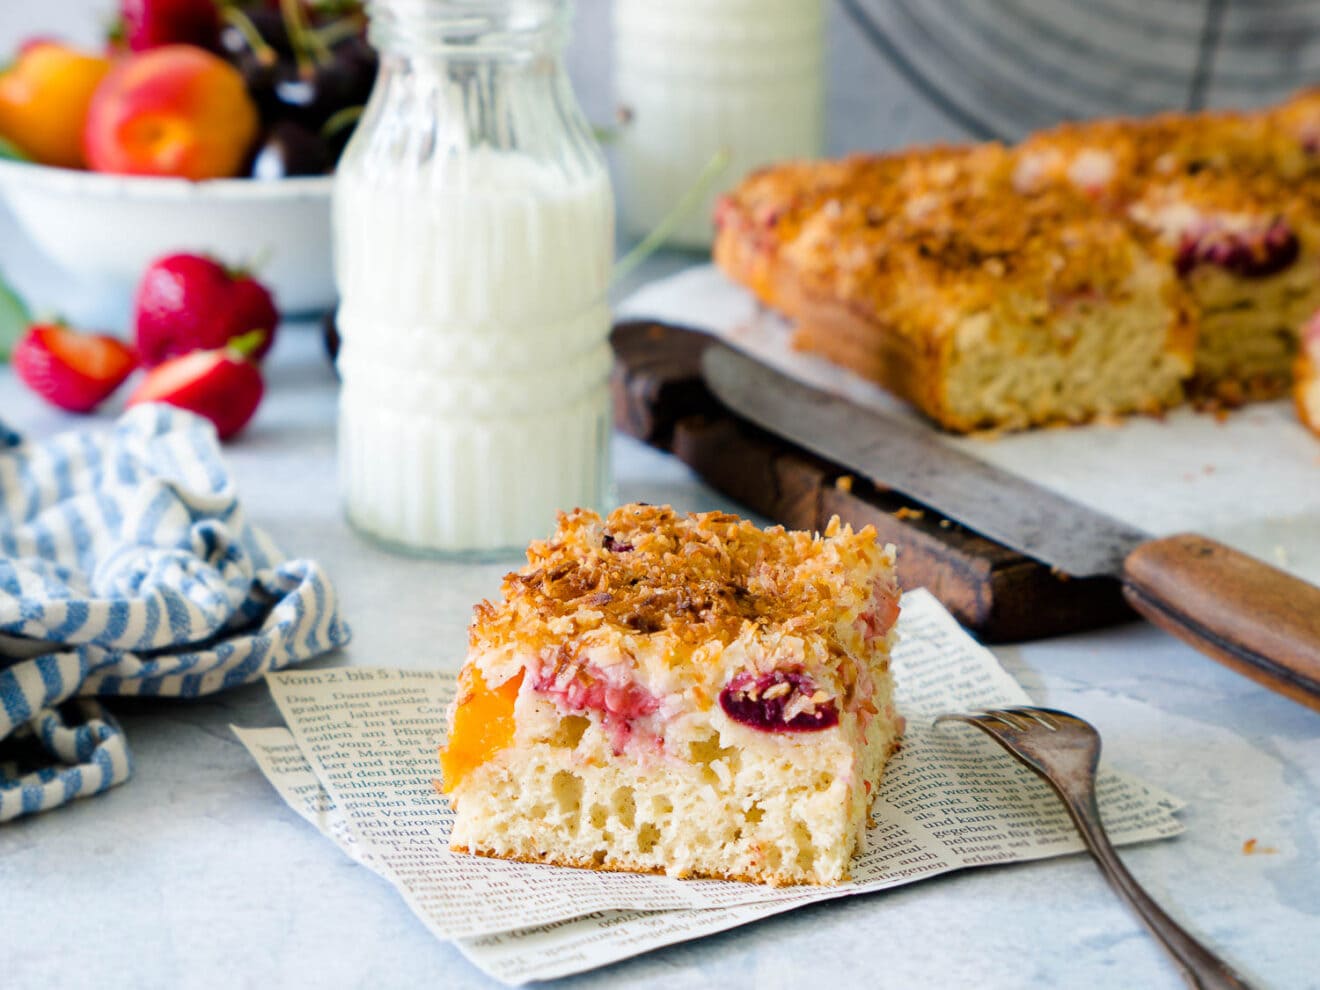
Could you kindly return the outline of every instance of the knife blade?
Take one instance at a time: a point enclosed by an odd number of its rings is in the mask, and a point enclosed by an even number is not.
[[[1123,582],[1124,596],[1135,610],[1204,653],[1276,691],[1320,710],[1320,589],[1209,538],[1187,533],[1160,539],[941,443],[933,430],[857,404],[847,398],[803,382],[721,342],[711,342],[702,355],[702,372],[710,391],[729,409],[751,422],[884,487],[892,488],[983,535],[1077,578],[1109,575]]]

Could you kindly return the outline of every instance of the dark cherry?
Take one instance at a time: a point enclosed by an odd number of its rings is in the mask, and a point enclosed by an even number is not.
[[[758,675],[748,672],[737,673],[720,694],[721,709],[733,720],[759,730],[770,732],[799,732],[823,730],[838,725],[838,708],[833,700],[815,706],[813,710],[801,712],[786,720],[783,714],[790,703],[800,697],[809,697],[818,689],[809,677],[797,670],[776,670],[768,674]]]
[[[269,122],[278,116],[279,103],[274,90],[276,75],[276,63],[266,63],[250,51],[236,55],[228,56],[228,60],[239,72],[243,79],[246,89],[257,106],[262,122]]]
[[[611,534],[606,533],[603,538],[603,548],[608,551],[613,552],[628,552],[633,550],[634,546],[627,542],[618,540]]]
[[[1185,235],[1180,243],[1176,261],[1177,272],[1184,277],[1201,264],[1215,265],[1244,278],[1264,277],[1275,274],[1289,267],[1300,255],[1299,239],[1285,220],[1278,219],[1262,231],[1239,233],[1219,231]]]
[[[281,117],[297,121],[311,127],[319,127],[333,111],[332,102],[325,90],[319,72],[314,69],[303,70],[296,63],[282,62],[276,67],[273,91],[277,106],[277,112]]]
[[[368,76],[364,67],[354,62],[335,58],[323,64],[304,69],[293,63],[282,63],[276,67],[273,88],[279,115],[318,129],[338,111],[365,103],[374,79],[374,68]]]
[[[334,59],[343,67],[346,77],[346,89],[347,105],[358,105],[365,104],[371,93],[378,72],[379,60],[376,50],[361,36],[351,36],[342,41],[333,48]]]
[[[279,179],[291,176],[324,174],[333,167],[335,160],[329,144],[320,134],[293,121],[281,120],[273,125],[255,153],[249,173],[253,178],[265,180]]]

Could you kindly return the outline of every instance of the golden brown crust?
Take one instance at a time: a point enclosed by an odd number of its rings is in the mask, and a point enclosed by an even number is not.
[[[1152,184],[1189,182],[1192,189],[1202,182],[1207,190],[1216,190],[1218,179],[1230,180],[1214,193],[1223,208],[1245,207],[1261,199],[1276,201],[1291,192],[1290,183],[1312,171],[1314,165],[1296,137],[1277,125],[1269,114],[1211,112],[1194,115],[1170,113],[1144,118],[1116,118],[1067,123],[1033,135],[1014,149],[1016,185],[1024,192],[1036,184],[1065,182],[1120,206],[1144,195]]]
[[[840,614],[869,600],[873,588],[859,583],[859,576],[868,576],[883,555],[872,526],[856,532],[835,523],[821,536],[774,527],[765,530],[728,513],[680,514],[668,506],[626,505],[603,519],[586,509],[560,515],[559,529],[550,540],[534,542],[527,551],[528,565],[504,578],[502,603],[480,602],[469,631],[472,646],[485,648],[515,642],[532,652],[586,630],[607,630],[629,638],[663,632],[689,644],[728,643],[740,635],[746,624],[767,625],[786,633],[832,630]]]
[[[1275,127],[1299,143],[1303,151],[1312,155],[1320,153],[1320,87],[1309,87],[1299,91],[1279,105],[1266,111],[1264,115],[1269,126]]]
[[[666,871],[655,867],[636,867],[613,864],[609,862],[558,856],[548,851],[537,856],[504,853],[489,849],[472,849],[466,846],[450,844],[451,852],[507,861],[593,870],[598,872],[635,873],[654,875],[664,875]],[[692,871],[676,875],[680,879],[708,879],[761,884],[774,887],[803,886],[810,885],[806,880],[777,873],[738,874],[704,871]],[[830,886],[851,880],[846,871],[839,879],[829,884],[815,884],[819,886]]]

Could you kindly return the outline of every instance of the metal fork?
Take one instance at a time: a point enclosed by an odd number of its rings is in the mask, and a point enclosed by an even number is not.
[[[935,722],[962,721],[986,732],[1003,748],[1047,781],[1060,797],[1086,845],[1111,887],[1128,905],[1177,963],[1190,987],[1211,990],[1247,990],[1248,984],[1227,964],[1180,927],[1148,895],[1126,869],[1108,839],[1100,817],[1094,784],[1101,746],[1099,733],[1086,721],[1057,710],[1029,707],[1020,707],[973,713],[943,714]]]

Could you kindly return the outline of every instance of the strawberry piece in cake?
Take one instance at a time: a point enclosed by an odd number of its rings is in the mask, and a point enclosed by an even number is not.
[[[584,509],[562,516],[555,536],[528,548],[528,565],[504,580],[502,602],[478,604],[442,759],[443,787],[457,812],[450,846],[460,852],[569,866],[747,880],[775,884],[840,882],[863,843],[867,813],[903,724],[892,703],[888,653],[899,608],[891,548],[879,547],[872,527],[856,533],[834,521],[823,535],[766,529],[721,512],[684,516],[666,507],[630,505],[602,518]]]

